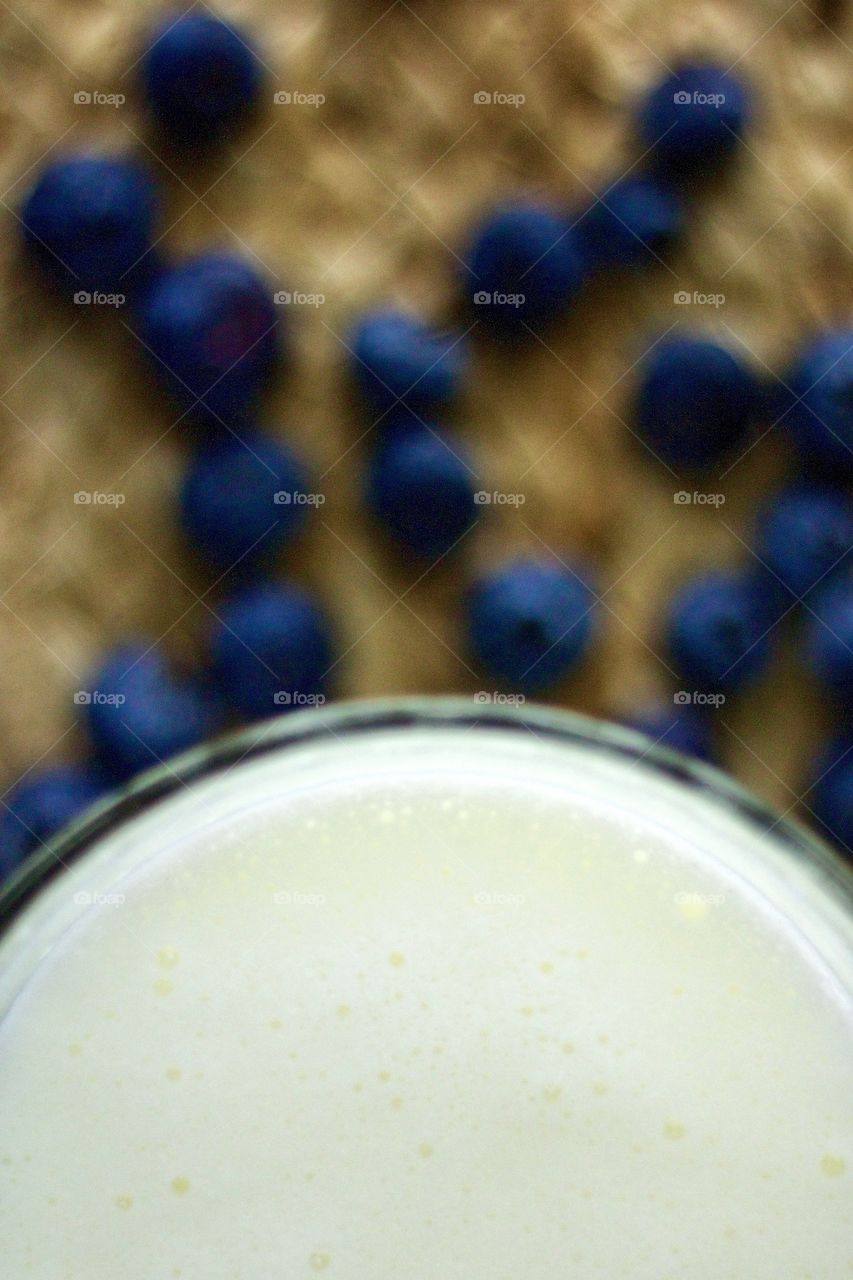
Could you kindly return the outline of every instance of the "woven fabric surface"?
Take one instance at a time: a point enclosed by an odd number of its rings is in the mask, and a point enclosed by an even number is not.
[[[163,248],[176,255],[215,245],[254,256],[278,289],[323,296],[321,304],[288,307],[293,358],[259,412],[259,424],[300,449],[325,500],[280,568],[314,588],[336,622],[335,694],[348,696],[489,689],[466,656],[458,606],[468,574],[524,549],[584,556],[597,567],[603,600],[596,652],[553,702],[619,718],[643,699],[674,694],[659,635],[666,601],[676,583],[698,567],[748,561],[754,506],[790,466],[787,444],[777,428],[707,481],[723,505],[678,505],[673,494],[687,485],[658,463],[633,436],[631,403],[640,355],[669,327],[713,332],[762,372],[783,373],[792,351],[812,330],[844,319],[850,295],[853,8],[774,0],[734,3],[663,0],[539,0],[535,3],[429,0],[228,4],[221,11],[253,32],[266,67],[262,108],[249,127],[203,163],[179,162],[158,143],[139,102],[135,66],[158,6],[103,0],[11,0],[0,15],[3,236],[0,245],[0,416],[0,750],[6,789],[36,760],[79,751],[73,695],[107,644],[130,633],[147,634],[182,661],[199,652],[223,589],[195,566],[176,528],[175,496],[187,443],[177,413],[150,385],[128,312],[66,305],[50,298],[21,251],[17,210],[44,158],[71,147],[127,148],[148,160],[164,191]],[[354,402],[346,377],[347,331],[360,310],[381,301],[401,302],[433,320],[469,323],[460,309],[459,256],[474,218],[494,200],[523,192],[578,206],[638,161],[631,110],[645,89],[682,56],[700,53],[734,68],[753,88],[757,110],[735,164],[695,202],[685,239],[667,265],[597,283],[556,331],[513,356],[473,332],[474,358],[464,397],[448,417],[471,446],[481,489],[523,495],[521,505],[491,505],[457,556],[422,573],[395,554],[362,512],[358,486],[372,423]],[[778,659],[761,685],[715,712],[724,760],[737,776],[783,809],[796,804],[811,755],[825,732],[826,709],[798,669],[795,633],[782,623]],[[718,305],[678,304],[680,291],[723,296]],[[119,495],[121,502],[74,502],[80,492]],[[517,100],[477,102],[483,92]]]

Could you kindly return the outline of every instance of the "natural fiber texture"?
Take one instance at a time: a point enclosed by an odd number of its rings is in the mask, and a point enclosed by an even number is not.
[[[587,555],[599,569],[605,604],[597,653],[556,700],[600,714],[620,715],[638,700],[676,687],[657,654],[663,605],[675,581],[695,567],[747,558],[753,504],[784,470],[787,447],[775,430],[708,489],[726,495],[723,508],[674,505],[680,483],[639,446],[630,431],[634,362],[657,332],[674,324],[713,330],[754,362],[778,371],[807,331],[841,318],[850,293],[850,140],[853,9],[830,29],[800,0],[702,3],[698,0],[539,0],[535,3],[437,0],[225,4],[222,11],[252,29],[269,69],[263,110],[220,156],[192,168],[174,163],[155,140],[136,99],[133,66],[157,6],[102,0],[15,0],[3,9],[0,78],[6,231],[2,243],[2,452],[0,456],[0,741],[7,784],[44,752],[75,752],[73,693],[107,643],[129,632],[146,631],[183,659],[197,653],[219,591],[193,565],[175,529],[175,490],[185,442],[173,411],[148,385],[127,315],[51,302],[21,256],[14,212],[43,157],[69,146],[130,147],[147,156],[164,187],[166,248],[177,254],[218,243],[254,254],[280,288],[325,295],[323,306],[289,308],[295,358],[260,415],[264,426],[289,438],[308,457],[326,500],[287,567],[316,590],[336,620],[341,654],[336,691],[343,695],[481,689],[485,682],[467,667],[457,608],[467,573],[523,547]],[[457,314],[457,254],[478,211],[500,196],[528,191],[575,203],[628,168],[637,155],[630,128],[632,103],[676,58],[699,51],[732,65],[754,86],[758,112],[736,166],[696,204],[686,241],[670,265],[596,286],[548,341],[515,358],[478,340],[466,397],[454,417],[475,453],[482,489],[524,494],[524,506],[491,508],[456,560],[423,576],[390,552],[359,510],[358,481],[368,426],[346,392],[344,338],[360,307],[395,299],[439,320]],[[737,774],[783,807],[791,805],[823,726],[817,698],[798,677],[791,642],[771,678],[741,702],[717,711],[725,758]],[[725,294],[723,306],[675,306],[672,295],[681,289]],[[74,505],[79,490],[122,493],[122,507]],[[475,104],[477,90],[526,95],[523,107]],[[324,105],[275,105],[274,91],[325,94]],[[80,90],[127,95],[122,106],[74,104]]]

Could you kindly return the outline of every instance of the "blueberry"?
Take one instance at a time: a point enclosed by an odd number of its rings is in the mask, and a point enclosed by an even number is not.
[[[308,509],[303,500],[308,492],[305,469],[287,447],[257,432],[240,430],[239,437],[214,437],[200,444],[190,462],[180,491],[180,512],[183,529],[205,564],[216,572],[248,572],[272,558],[302,524]]]
[[[220,722],[219,707],[196,682],[178,676],[155,649],[139,642],[124,644],[112,650],[93,673],[85,692],[84,714],[91,739],[104,769],[117,780],[123,780],[203,741],[217,731]]]
[[[751,371],[726,349],[707,339],[675,336],[660,340],[643,361],[636,407],[637,423],[640,435],[654,453],[668,465],[702,469],[719,461],[744,439],[760,408],[762,397],[762,387]]]
[[[129,293],[133,269],[149,250],[159,205],[154,184],[144,167],[126,157],[82,153],[61,157],[44,168],[25,200],[21,213],[25,242],[42,266],[66,289],[85,292]]]
[[[840,471],[848,475],[853,471],[853,329],[826,333],[812,341],[800,355],[786,381],[795,398],[786,399],[782,416],[805,466],[809,469],[827,472],[831,475]]]
[[[843,493],[814,483],[803,482],[791,485],[775,496],[759,518],[756,540],[756,553],[774,579],[799,600],[834,571],[840,570],[846,555],[853,549],[853,505]]]
[[[667,704],[650,704],[639,709],[625,720],[626,725],[648,736],[654,743],[707,762],[713,760],[715,755],[709,718],[691,706],[671,703]]]
[[[687,63],[667,75],[654,87],[640,107],[638,124],[641,142],[651,152],[651,164],[675,175],[684,175],[715,168],[734,151],[743,132],[749,115],[748,95],[744,85],[731,73],[711,64]]]
[[[190,143],[203,147],[219,140],[224,132],[240,121],[256,103],[261,76],[261,65],[245,34],[208,13],[190,12],[178,16],[171,14],[154,29],[141,62],[141,78],[149,110],[166,135],[181,146]]]
[[[326,620],[310,596],[296,585],[284,582],[266,582],[240,589],[224,601],[217,610],[218,618],[211,637],[211,653],[214,674],[225,698],[247,719],[266,718],[274,713],[312,704],[322,699],[331,650]]]
[[[471,650],[480,664],[498,680],[518,690],[533,693],[555,683],[577,665],[587,649],[592,635],[594,596],[583,569],[573,571],[555,562],[527,557],[510,563],[476,582],[469,597],[468,627]]]
[[[853,706],[853,581],[846,577],[831,584],[819,594],[805,623],[804,649],[808,663],[836,702],[846,711]]]
[[[768,659],[769,648],[763,604],[748,577],[730,572],[717,571],[701,575],[688,581],[675,596],[670,605],[667,639],[670,655],[682,678],[700,691],[735,691],[762,671]]]
[[[467,257],[466,292],[473,300],[475,317],[488,321],[499,330],[524,333],[523,324],[536,325],[551,320],[568,307],[581,286],[584,273],[584,265],[576,231],[566,217],[544,204],[515,202],[492,210],[477,229]]]
[[[435,332],[413,316],[390,308],[371,312],[360,319],[352,335],[350,345],[353,355],[352,369],[357,385],[373,410],[384,413],[402,401],[414,409],[423,410],[445,403],[457,393],[466,365],[466,348],[458,333]]]
[[[471,470],[464,449],[454,437],[429,427],[418,426],[389,434],[376,449],[369,465],[366,484],[366,500],[371,511],[384,522],[392,536],[415,554],[425,557],[435,557],[450,550],[473,523],[477,515]]]
[[[853,856],[853,742],[847,737],[835,740],[816,763],[814,788],[807,794],[806,802],[828,836],[847,854]]]
[[[101,796],[104,789],[103,784],[92,771],[80,765],[62,764],[44,768],[25,777],[6,797],[0,810],[0,882],[11,873],[30,851],[49,844],[50,838]]]
[[[622,179],[601,195],[577,224],[577,230],[588,264],[598,266],[622,265],[631,267],[649,263],[666,253],[681,231],[684,217],[681,199],[669,184],[652,174]]]
[[[139,335],[150,355],[153,369],[180,404],[197,412],[204,408],[219,419],[240,418],[250,407],[274,373],[279,353],[278,315],[267,284],[245,260],[225,253],[210,252],[165,270],[146,292],[139,308]]]

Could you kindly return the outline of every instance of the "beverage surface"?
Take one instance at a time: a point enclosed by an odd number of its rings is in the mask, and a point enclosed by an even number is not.
[[[622,793],[555,758],[496,761],[470,743],[411,750],[389,745],[341,768],[267,766],[258,788],[234,786],[229,803],[179,805],[167,830],[154,826],[103,855],[100,878],[71,876],[51,894],[89,898],[47,946],[34,926],[32,971],[0,1025],[0,1250],[3,1277],[44,1280],[267,1280],[324,1274],[331,1280],[504,1280],[553,1275],[589,1280],[837,1280],[853,1274],[853,1018],[813,930],[785,918],[723,853],[721,831],[668,819],[665,799],[655,807],[626,773]]]

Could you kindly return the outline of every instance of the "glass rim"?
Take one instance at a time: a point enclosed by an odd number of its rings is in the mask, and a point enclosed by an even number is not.
[[[31,852],[0,888],[0,932],[4,931],[41,889],[106,836],[184,788],[220,772],[223,776],[245,761],[330,738],[389,729],[479,728],[505,732],[530,732],[558,741],[591,747],[611,757],[620,757],[708,796],[793,855],[810,858],[825,879],[853,905],[853,866],[841,853],[798,820],[782,814],[721,769],[657,743],[641,732],[617,723],[541,703],[479,703],[472,697],[423,695],[342,701],[263,720],[195,747],[142,773],[125,785],[109,792],[44,845]]]

